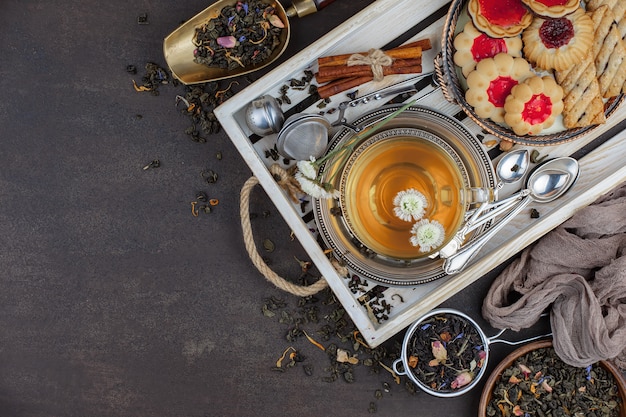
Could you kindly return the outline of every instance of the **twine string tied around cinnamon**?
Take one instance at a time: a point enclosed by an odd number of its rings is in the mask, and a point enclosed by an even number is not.
[[[347,62],[347,66],[364,65],[370,65],[373,73],[374,81],[378,81],[382,80],[384,76],[383,71],[383,67],[392,65],[394,59],[387,55],[380,49],[370,49],[366,55],[359,54],[357,53],[350,56]]]

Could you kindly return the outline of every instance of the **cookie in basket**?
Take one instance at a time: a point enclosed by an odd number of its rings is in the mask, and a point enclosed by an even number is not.
[[[512,88],[504,106],[505,113],[504,120],[518,136],[536,135],[553,125],[556,119],[563,111],[563,92],[562,87],[558,85],[552,76],[532,76]]]
[[[530,10],[519,0],[470,0],[468,4],[468,12],[476,28],[494,38],[511,37],[518,35],[527,27],[532,23],[533,16]]]
[[[557,83],[563,88],[564,96],[563,121],[564,127],[569,129],[600,124],[606,122],[604,110],[604,104],[600,91],[599,84],[596,77],[596,68],[590,53],[584,58],[582,62],[564,71],[556,71],[555,76]]]
[[[562,71],[581,62],[591,49],[593,41],[593,24],[590,17],[586,15],[583,9],[579,8],[573,13],[557,19],[535,17],[531,25],[523,31],[522,38],[524,45],[524,54],[530,63],[542,69]]]
[[[615,17],[608,5],[602,5],[592,12],[590,12],[592,21],[594,26],[594,40],[592,50],[592,54],[596,67],[596,75],[598,79],[601,95],[605,98],[610,98],[618,95],[625,91],[626,73],[626,50],[615,21]]]
[[[540,16],[554,18],[562,17],[573,12],[580,7],[580,0],[522,0],[522,2],[528,6],[534,13]]]
[[[478,117],[491,120],[497,123],[504,123],[504,105],[507,97],[513,87],[533,75],[530,65],[524,58],[512,56],[503,52],[494,57],[481,60],[477,65],[475,70],[470,73],[467,78],[468,89],[465,94],[466,101],[473,107],[475,112]]]
[[[586,4],[586,11],[594,11],[598,8],[606,4],[612,11],[616,21],[618,29],[623,40],[626,41],[626,1],[622,0],[584,0]]]
[[[486,58],[491,58],[500,53],[507,53],[514,56],[521,56],[522,45],[521,36],[501,38],[493,38],[477,30],[472,21],[468,21],[461,32],[457,34],[454,40],[454,44],[455,52],[453,58],[454,62],[457,66],[461,67],[463,75],[467,77],[469,73],[475,69],[477,63]]]

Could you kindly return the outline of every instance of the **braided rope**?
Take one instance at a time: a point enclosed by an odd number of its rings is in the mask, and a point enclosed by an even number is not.
[[[316,294],[328,286],[327,281],[322,277],[314,283],[308,286],[302,286],[289,282],[269,268],[260,255],[257,250],[253,236],[249,210],[250,204],[250,196],[252,189],[260,183],[257,178],[253,176],[248,179],[244,184],[240,193],[240,213],[244,242],[247,251],[252,262],[259,271],[264,277],[278,288],[297,296],[304,297]],[[286,171],[277,165],[273,165],[270,170],[277,179],[280,186],[287,189],[293,199],[297,185],[292,182],[293,177],[289,175]]]

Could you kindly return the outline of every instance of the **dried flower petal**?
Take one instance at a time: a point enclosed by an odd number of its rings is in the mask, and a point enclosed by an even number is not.
[[[451,384],[451,388],[455,389],[460,388],[468,384],[472,381],[473,377],[472,373],[466,372],[462,372],[453,380]]]
[[[482,350],[478,352],[479,360],[477,367],[481,368],[484,365],[487,355],[486,351]]]
[[[524,414],[524,412],[519,405],[515,405],[513,409],[513,414],[516,416],[523,416]]]
[[[447,359],[447,351],[444,345],[439,341],[435,341],[431,343],[432,351],[432,353],[434,357],[439,363],[444,363]]]
[[[233,36],[222,36],[224,37],[219,37],[215,40],[219,45],[225,48],[231,48],[235,47],[237,41],[235,37]]]
[[[512,384],[517,384],[523,380],[519,379],[516,375],[511,375],[508,382]]]
[[[418,357],[411,355],[410,357],[409,355],[408,363],[409,367],[414,368],[416,367],[419,361]]]
[[[280,17],[274,14],[269,17],[269,21],[272,26],[279,28],[284,28],[285,26]]]
[[[519,364],[519,367],[523,374],[525,378],[528,378],[531,372],[530,368],[523,364]]]
[[[350,356],[349,352],[343,349],[339,348],[338,347],[336,358],[337,362],[343,363],[347,362],[348,363],[355,364],[355,365],[359,363],[359,359],[354,356]]]

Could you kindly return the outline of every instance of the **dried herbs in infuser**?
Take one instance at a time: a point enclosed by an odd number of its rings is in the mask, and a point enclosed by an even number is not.
[[[197,48],[194,51],[194,62],[211,67],[215,67],[229,70],[261,64],[269,58],[276,47],[280,45],[280,35],[285,26],[270,4],[259,1],[238,1],[235,6],[225,6],[218,17],[210,20],[196,30],[193,41]]]
[[[441,313],[428,318],[423,321],[412,336],[407,347],[407,354],[409,370],[425,386],[434,391],[451,392],[462,388],[471,383],[484,365],[486,354],[480,334],[473,324],[458,315]]]

